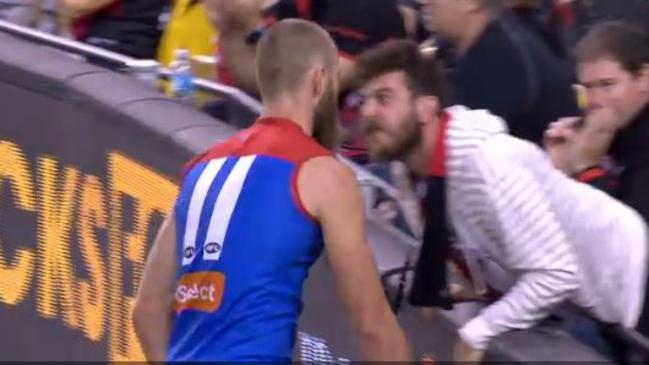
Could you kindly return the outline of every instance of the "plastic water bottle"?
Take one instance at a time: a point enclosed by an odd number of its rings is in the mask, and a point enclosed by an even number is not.
[[[185,49],[177,49],[175,52],[175,60],[170,64],[171,74],[171,81],[173,93],[175,97],[185,103],[192,104],[194,103],[195,91],[193,83],[194,76],[191,67],[189,51]]]

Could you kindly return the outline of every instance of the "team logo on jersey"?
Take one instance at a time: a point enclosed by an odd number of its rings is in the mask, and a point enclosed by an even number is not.
[[[221,251],[222,246],[218,243],[214,242],[209,242],[211,243],[207,243],[204,247],[205,252],[208,254],[216,254]]]
[[[198,272],[183,275],[178,282],[175,295],[174,308],[177,313],[186,310],[194,310],[204,312],[215,312],[219,307],[222,300],[225,280],[225,276],[219,272]]]
[[[195,253],[195,248],[190,246],[191,247],[186,247],[184,250],[184,256],[186,259],[190,259],[194,257]]]

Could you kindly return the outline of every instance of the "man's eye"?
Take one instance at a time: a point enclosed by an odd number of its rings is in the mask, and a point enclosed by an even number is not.
[[[614,80],[607,80],[597,83],[596,88],[608,88],[613,86],[617,84],[616,83]]]
[[[387,104],[390,100],[390,96],[386,94],[381,94],[377,95],[377,101],[382,104]]]

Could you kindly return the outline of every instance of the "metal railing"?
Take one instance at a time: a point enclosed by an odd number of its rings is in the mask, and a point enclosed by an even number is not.
[[[29,41],[81,56],[94,58],[109,62],[118,68],[143,80],[149,82],[156,79],[168,79],[172,72],[154,60],[140,60],[76,41],[44,33],[39,31],[0,20],[0,31]],[[193,85],[198,89],[225,98],[246,108],[254,113],[260,113],[262,108],[259,102],[239,89],[204,79],[196,78]],[[351,161],[343,158],[343,162],[353,169],[362,185],[371,186],[382,189],[392,199],[399,199],[396,190],[389,184]]]
[[[57,36],[41,32],[30,28],[17,25],[6,21],[0,20],[0,31],[33,42],[49,46],[61,50],[88,57],[96,57],[116,65],[127,67],[137,60],[133,58],[120,54]]]
[[[117,69],[130,74],[154,86],[159,79],[168,79],[171,75],[171,70],[161,66],[156,60],[140,60],[76,41],[45,33],[29,28],[0,20],[0,31],[38,44],[77,55],[100,60],[107,62]],[[259,114],[262,109],[261,103],[239,89],[204,79],[196,78],[193,83],[197,89],[226,99],[243,107],[255,114]],[[381,189],[388,198],[399,201],[397,190],[387,182],[346,158],[339,156],[342,161],[354,171],[360,186]],[[402,233],[399,238],[412,247],[418,247],[416,239]]]

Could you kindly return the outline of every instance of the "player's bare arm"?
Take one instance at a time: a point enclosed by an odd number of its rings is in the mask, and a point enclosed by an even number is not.
[[[362,196],[352,172],[332,157],[322,157],[310,160],[301,168],[298,183],[299,194],[306,209],[319,220],[323,231],[324,239],[341,297],[357,330],[365,360],[374,361],[399,361],[410,360],[411,356],[405,337],[383,293],[375,261],[366,240],[365,221]]]
[[[146,263],[141,283],[137,295],[133,316],[135,329],[147,359],[154,362],[165,361],[168,341],[173,323],[172,314],[172,308],[175,285],[176,262],[175,247],[175,240],[176,228],[172,214],[162,224]]]

